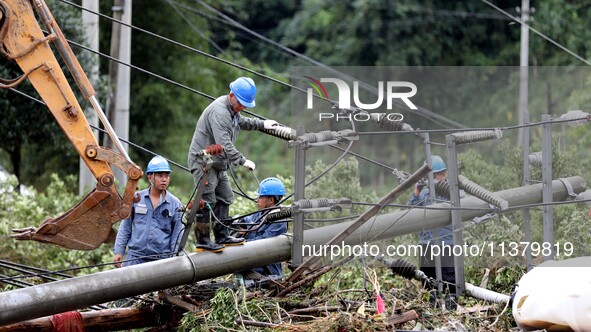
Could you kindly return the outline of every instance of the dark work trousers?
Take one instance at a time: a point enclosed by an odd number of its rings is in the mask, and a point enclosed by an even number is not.
[[[444,293],[455,294],[456,290],[455,283],[456,282],[455,278],[454,259],[452,254],[447,250],[442,250],[441,261],[442,271],[443,291]],[[436,279],[436,273],[435,260],[431,258],[431,245],[423,244],[422,243],[424,255],[420,259],[420,270],[424,272],[429,277]],[[432,287],[426,283],[425,288],[427,289],[436,291],[437,287]]]
[[[233,194],[229,178],[226,171],[222,171],[212,168],[209,172],[205,189],[202,199],[206,201],[210,206],[213,209],[215,205],[218,201],[228,205],[232,204],[234,200]],[[192,172],[196,185],[203,175],[202,169],[192,170]]]

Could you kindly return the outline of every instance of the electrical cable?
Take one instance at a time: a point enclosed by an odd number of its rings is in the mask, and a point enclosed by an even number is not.
[[[186,45],[171,39],[157,34],[145,29],[140,28],[95,11],[90,10],[81,6],[66,0],[59,0],[59,1],[70,5],[98,16],[142,32],[154,37],[158,38],[183,48],[232,66],[248,72],[276,83],[307,94],[307,91],[303,89],[271,77],[224,59],[215,56],[205,52]],[[444,117],[436,113],[418,106],[417,113],[437,123],[433,118],[437,118],[440,120],[459,127],[465,127],[464,125]],[[315,95],[312,96],[335,104],[335,102],[321,96]],[[360,85],[366,89],[375,90],[375,88],[364,83]],[[317,61],[317,65],[321,65],[330,70],[335,71],[335,70]],[[394,103],[398,104],[402,104],[402,101],[394,100]],[[341,76],[345,75],[337,71]]]
[[[332,169],[333,168],[330,168],[328,169],[320,175],[315,178],[309,183],[306,185],[308,185],[314,182],[320,178],[322,176]],[[334,164],[335,165],[341,160],[344,155],[346,155],[352,144],[352,142],[351,141],[349,145],[343,154]],[[561,203],[572,203],[570,202],[553,202],[549,204],[551,204],[553,203],[557,205]],[[77,5],[67,2],[69,1],[59,0],[61,1],[73,5],[77,6]],[[204,94],[201,95],[203,95],[212,99],[213,99],[212,97]],[[562,122],[574,121],[572,120],[566,120]],[[199,93],[201,93],[200,92],[196,90],[193,92]],[[512,207],[512,209],[516,208],[518,207]],[[100,266],[98,265],[95,265],[92,267],[96,266]],[[122,24],[124,23],[120,22],[118,22]],[[166,40],[170,42],[172,41],[168,40]],[[112,59],[115,61],[118,61],[116,60]],[[578,201],[576,202],[580,202],[582,201]],[[533,206],[535,205],[531,205],[529,206]],[[263,77],[265,76],[260,76]],[[173,82],[175,81],[170,81]],[[280,82],[275,82],[278,83]],[[466,130],[461,130],[464,131]],[[548,204],[550,203],[545,203]],[[382,208],[384,207],[383,205]],[[145,256],[148,257],[150,256]],[[486,2],[485,0],[484,2]],[[82,9],[84,9],[83,7]],[[132,25],[131,27],[133,27]],[[537,206],[539,206],[538,204]],[[140,30],[141,32],[141,29]]]
[[[353,215],[341,217],[326,219],[304,219],[305,222],[327,222],[340,221],[345,220],[358,218],[361,215],[359,214],[355,215]]]
[[[476,211],[490,211],[492,208],[484,208],[452,207],[453,206],[445,207],[441,207],[421,206],[420,209],[431,210],[438,210],[451,211],[455,210]],[[363,202],[352,202],[352,205],[371,206],[397,207],[400,208],[416,208],[416,205],[398,204],[383,204]]]
[[[174,44],[178,44],[178,46],[183,46],[186,48],[193,49],[183,44],[140,28],[135,27],[118,20],[109,17],[103,14],[97,13],[65,0],[60,0],[60,1],[74,6],[97,15],[108,18],[116,22],[154,36],[157,36],[165,40]],[[185,86],[172,80],[168,79],[156,74],[151,73],[136,66],[128,65],[131,67],[152,75],[158,78],[201,95],[213,100],[213,97],[194,89]],[[124,64],[123,62],[101,53],[93,50],[75,42],[69,41],[74,45],[108,58],[119,63]],[[347,153],[351,146],[351,143],[346,151],[337,161],[309,183],[310,184],[314,182],[324,174],[325,174],[337,164]],[[280,82],[265,75],[256,73],[255,71],[251,71],[262,77],[273,81]],[[289,84],[283,83],[283,84],[300,91],[307,92],[304,90]],[[241,188],[239,188],[242,195],[243,196],[253,201]],[[333,102],[325,98],[320,97],[321,99],[331,102]],[[199,53],[207,53],[194,49]],[[235,183],[238,185],[234,176]],[[217,58],[217,57],[210,55],[212,57]]]
[[[22,273],[25,273],[32,276],[34,273],[26,270],[26,268],[34,269],[33,268],[20,264],[13,263],[8,261],[0,260],[0,267]],[[16,279],[16,283],[14,283],[6,282],[15,286],[23,288],[33,286],[36,284],[26,282],[21,280],[17,280]],[[96,305],[88,308],[95,310],[107,309],[107,307],[103,305]],[[60,279],[55,278],[46,276],[42,276],[41,278],[46,279],[50,281],[59,281]],[[26,286],[18,286],[15,284],[18,282]],[[73,276],[63,274],[69,278],[73,278]],[[5,277],[9,277],[5,275],[0,275],[0,276]]]
[[[346,154],[348,154],[353,142],[352,140],[346,150],[342,150],[343,154],[330,166],[307,184],[305,185],[307,186],[311,184],[317,180],[322,176],[335,167],[338,162],[343,159]],[[255,202],[255,200],[246,194],[239,185],[233,172],[233,169],[229,165],[230,172],[234,181],[239,188],[239,192],[233,190],[233,192],[250,200]],[[135,147],[140,149],[145,152],[151,153],[153,155],[157,155],[157,154],[136,144],[124,139],[120,138],[121,141]],[[10,90],[14,91],[41,104],[45,105],[46,104],[42,101],[26,94],[11,87]],[[173,161],[168,160],[173,164],[178,167],[184,170],[189,171],[189,169]],[[89,125],[94,129],[98,130],[102,132],[107,132],[93,125]],[[290,195],[280,202],[280,203],[290,198],[293,195]],[[380,163],[376,161],[375,163],[379,165]],[[364,157],[362,158],[369,160],[368,158]],[[339,146],[338,149],[342,149]],[[354,123],[351,124],[354,126]]]
[[[498,129],[504,131],[532,127],[549,123],[563,123],[587,120],[586,116],[582,118],[558,120],[556,119],[547,121],[531,122],[526,124],[500,127],[463,128],[454,128],[440,129],[424,130],[418,129],[411,131],[375,131],[357,132],[357,134],[361,136],[366,135],[375,135],[392,134],[396,135],[401,134],[415,134],[415,135],[423,133],[451,133],[472,131],[493,130]],[[85,46],[69,40],[67,41],[75,46],[76,46],[119,63],[147,74],[207,98],[211,100],[215,99],[214,97],[192,88],[139,67],[129,64],[97,51],[95,51]],[[261,119],[267,120],[268,118],[247,110],[244,110],[243,112]],[[17,91],[13,87],[9,90]],[[323,100],[331,102],[330,100],[323,98]],[[350,154],[355,155],[352,151]]]
[[[400,134],[433,133],[458,133],[462,132],[483,131],[502,130],[500,131],[514,130],[524,128],[540,126],[546,124],[554,124],[572,122],[582,121],[588,119],[588,117],[577,117],[579,118],[565,119],[560,120],[556,119],[546,121],[532,122],[526,124],[509,126],[501,127],[488,127],[476,128],[454,129],[444,129],[422,130],[418,129],[413,131],[376,131],[356,132],[361,136],[369,135]]]
[[[9,276],[1,274],[0,275],[0,282],[1,282],[20,288],[24,288],[34,286],[34,284],[18,280],[16,280],[12,281],[8,279],[10,277]]]
[[[141,32],[165,41],[172,44],[199,54],[231,66],[245,71],[255,75],[266,79],[281,85],[287,87],[307,93],[307,91],[298,87],[289,84],[269,76],[250,69],[246,67],[221,58],[181,43],[172,39],[160,35],[150,31],[116,19],[104,14],[85,8],[82,6],[71,2],[67,0],[59,0],[59,1],[93,14],[111,21]]]
[[[390,224],[383,230],[377,234],[367,242],[371,242],[373,241],[382,234],[386,232],[388,230],[393,226],[397,224],[402,218],[412,211],[413,208],[418,206],[418,204],[422,204],[425,200],[419,201],[416,205],[409,209],[404,212],[400,217],[395,220]],[[369,231],[368,229],[367,237],[369,234],[370,229]],[[377,217],[376,215],[374,218]]]
[[[227,20],[223,19],[218,16],[211,15],[204,12],[195,8],[184,3],[181,3],[177,1],[166,0],[173,3],[178,7],[182,8],[192,13],[213,21],[226,25],[231,25]],[[249,33],[244,32],[240,31],[236,31],[238,36],[242,36],[259,45],[269,46],[265,42],[251,38]],[[291,56],[291,54],[286,54],[286,52],[280,52],[283,50],[276,50],[275,48],[271,48],[271,50],[278,51],[278,54],[283,55],[287,55]],[[296,57],[297,64],[302,64],[307,63],[303,60]],[[277,75],[281,75],[281,73],[276,73]]]
[[[346,150],[336,145],[329,145],[343,152],[339,160],[346,154],[351,154],[362,159],[375,164],[391,170],[396,169],[379,162],[349,151],[352,145],[352,140]],[[121,141],[145,152],[149,153],[153,155],[157,155],[156,153],[147,149],[128,140],[120,138]],[[39,103],[45,105],[43,101],[33,97],[20,91],[10,87],[10,90],[22,95]],[[185,171],[190,172],[188,168],[177,163],[173,161],[167,159],[169,162]],[[233,192],[237,194],[253,201],[255,201],[247,195],[241,190],[240,192],[233,190]],[[106,133],[106,131],[100,128],[90,124],[90,127],[96,130]],[[284,199],[279,203],[282,203],[288,199],[293,195],[290,195]],[[232,170],[231,172],[232,176],[235,182],[236,182],[235,178]],[[328,170],[320,174],[320,176],[328,172],[329,168]],[[337,166],[334,162],[331,166]],[[257,115],[253,113],[249,113],[249,114]],[[318,177],[313,181],[316,181]],[[307,186],[312,183],[308,183]]]
[[[500,128],[502,130],[508,130],[529,127],[538,126],[550,123],[559,123],[577,121],[587,119],[583,116],[582,118],[576,119],[558,120],[544,121]],[[453,207],[443,208],[423,207],[423,209],[444,210],[451,210],[455,209],[460,210],[483,210],[476,208],[461,208],[463,207],[455,208]],[[10,90],[44,105],[46,104],[38,99],[13,88],[10,88]],[[136,144],[127,140],[121,139],[123,142],[140,149],[153,155],[157,154]],[[497,129],[495,128],[476,128],[472,129],[462,130],[464,131],[489,130]],[[178,167],[189,172],[189,169],[173,161],[169,161]],[[408,208],[408,205],[396,204],[390,204],[387,206]],[[353,202],[354,205],[378,205],[373,203]],[[91,125],[92,128],[100,131],[105,132],[103,129]],[[283,199],[280,203],[284,202],[293,195],[291,195]],[[516,207],[510,207],[509,211],[518,208]],[[233,191],[241,196],[243,194],[235,191]],[[337,147],[345,152],[348,150]],[[535,207],[540,205],[530,205]],[[393,132],[384,132],[388,134]],[[326,173],[324,171],[321,175]],[[578,202],[584,202],[583,200]],[[252,214],[257,213],[255,212],[251,213]],[[306,186],[310,184],[309,182]],[[383,165],[387,167],[389,166]]]
[[[242,195],[242,196],[251,201],[256,202],[256,198],[254,198],[250,197],[247,193],[246,194],[239,184],[234,172],[232,165],[231,165],[226,153],[225,149],[224,152],[224,154],[226,158],[225,158],[227,162],[227,166],[231,176],[238,189]]]
[[[580,56],[566,47],[555,41],[549,37],[540,32],[525,22],[521,21],[521,20],[505,11],[497,6],[486,0],[480,0],[483,2],[498,11],[507,16],[516,22],[527,27],[531,31],[535,33],[559,48],[587,65],[591,65],[591,62]]]
[[[367,237],[371,231],[375,223],[380,212],[384,209],[386,204],[377,204],[379,205],[379,209],[378,210],[370,219],[373,219],[367,231],[366,236]],[[369,219],[367,220],[368,222],[369,220]],[[371,243],[371,240],[370,241]]]
[[[202,0],[194,0],[203,6],[226,20],[232,25],[274,46],[275,46],[288,53],[306,61],[314,65],[334,73],[342,77],[345,77],[351,80],[354,80],[354,78],[320,62],[296,51],[272,40],[248,28],[216,9],[206,3]],[[419,106],[416,113],[440,125],[435,119],[437,119],[450,125],[461,127],[465,127],[464,125],[455,121],[448,119],[441,115]],[[368,91],[375,93],[378,90],[374,87],[360,80],[360,86]],[[394,100],[394,103],[400,106],[406,106],[401,100]]]
[[[87,9],[77,5],[64,0],[59,0],[61,1],[97,15],[130,27],[135,28],[145,33],[159,37],[167,41],[179,46],[183,46],[186,48],[192,49],[192,48],[177,42],[150,32],[146,30],[139,28],[133,26],[112,18],[103,14],[98,13]],[[195,93],[197,93],[210,99],[214,98],[199,91],[185,86],[181,84],[165,78],[156,74],[150,73],[152,75],[171,83],[189,90]],[[79,46],[92,52],[98,53],[103,56],[107,57],[112,60],[122,63],[122,62],[111,57],[92,50],[81,45],[77,44]],[[149,73],[149,72],[134,66],[135,68],[144,72]],[[289,86],[303,91],[303,90],[291,85],[287,84]],[[268,78],[266,75],[260,76],[262,77]],[[255,113],[247,112],[251,115]],[[318,179],[315,179],[311,182],[314,182]],[[367,161],[369,159],[363,158]],[[328,100],[324,98],[320,98],[323,99]],[[248,197],[247,195],[244,196]]]
[[[17,267],[10,264],[6,264],[3,260],[1,261],[0,262],[0,267],[22,273],[29,274],[29,275],[34,274],[24,269],[23,266]],[[42,276],[39,278],[45,279],[49,281],[56,281],[60,280],[60,279],[47,276]],[[73,276],[68,276],[69,279]]]
[[[180,238],[181,240],[183,235],[186,228],[187,224],[183,222],[187,209],[185,208],[182,213],[181,216],[181,224],[183,225],[183,229],[179,233],[174,243],[175,243],[179,244]],[[188,206],[191,201],[195,195],[197,191],[200,184],[201,178],[193,190],[193,191],[188,200],[188,203],[184,206]],[[184,250],[184,248],[177,247],[177,249],[175,255],[179,255],[177,254],[182,250]],[[193,202],[193,204],[200,204],[200,202]],[[186,242],[184,245],[186,246]]]
[[[543,121],[521,125],[499,128],[502,130],[508,130],[529,127],[538,126],[550,123],[559,123],[577,121],[587,119],[584,117],[576,119],[558,120]],[[510,207],[506,212],[523,208],[533,207],[556,204],[555,205],[573,203],[570,201],[566,202],[538,203],[526,205],[514,206]],[[46,105],[43,101],[29,95],[13,88],[8,89],[23,96],[33,100],[41,104]],[[455,208],[451,207],[445,208],[422,207],[423,209],[444,210],[451,210],[455,209],[462,210],[483,210],[478,208]],[[155,156],[157,154],[134,143],[123,139],[120,140],[130,145],[152,154]],[[463,130],[461,131],[484,130],[489,130],[500,129],[497,127],[495,128],[478,128]],[[376,203],[355,202],[351,203],[355,205],[380,205]],[[184,170],[189,171],[188,168],[169,160],[169,162]],[[390,207],[409,207],[408,205],[398,204],[389,204]],[[102,129],[91,125],[92,128],[103,132],[107,132]],[[588,200],[580,200],[574,202],[585,202]],[[287,199],[285,198],[280,202],[283,202]],[[289,199],[293,194],[288,197]],[[390,131],[385,133],[391,133]],[[255,212],[251,213],[252,214],[257,213]],[[306,186],[310,184],[309,182]],[[246,216],[251,214],[247,214]]]
[[[180,11],[173,1],[169,0],[165,0],[175,11],[191,29],[192,31],[196,33],[204,39],[211,45],[220,53],[224,53],[224,50],[216,43],[208,37],[198,28],[193,25],[191,21],[189,21],[187,17]]]
[[[24,278],[36,277],[40,277],[48,275],[56,275],[60,273],[88,269],[98,267],[108,266],[116,264],[113,262],[106,263],[101,263],[83,266],[74,267],[65,269],[36,273],[31,274],[27,275],[20,275],[2,278],[0,278],[0,282],[16,280]],[[118,263],[122,263],[144,258],[157,258],[159,257],[166,258],[171,256],[175,254],[171,252],[164,252],[166,253],[148,255],[136,257],[129,259],[123,260]]]
[[[150,154],[153,156],[161,155],[156,153],[137,144],[122,138],[118,138],[123,142],[137,149]],[[39,103],[43,105],[47,105],[43,101],[29,95],[13,88],[10,88],[10,90]],[[190,170],[186,167],[176,162],[166,158],[168,162],[172,164],[185,171],[190,173]],[[107,131],[99,127],[89,124],[90,127],[103,133],[107,133]],[[240,196],[245,196],[241,193],[233,189],[234,193]]]
[[[276,210],[280,207],[276,204],[275,206],[262,209],[258,210],[253,213],[247,214],[250,215],[255,214],[263,211],[259,217],[248,225],[255,226],[249,229],[235,228],[229,225],[224,224],[214,213],[210,213],[214,216],[214,221],[225,228],[231,231],[236,232],[245,233],[258,231],[263,225],[267,224],[266,220],[263,220],[263,222],[259,222],[269,213],[264,213],[264,211]],[[236,220],[236,217],[231,219],[223,219],[227,221]],[[283,221],[277,221],[276,223],[286,222],[282,220]],[[211,208],[208,203],[206,203],[210,209],[211,211]],[[236,225],[244,225],[245,224],[240,224],[236,223]],[[240,220],[242,218],[245,216],[241,216]],[[235,225],[233,222],[232,225]]]
[[[98,51],[92,49],[88,47],[73,41],[67,40],[71,45],[82,49],[103,57],[108,59],[108,60],[116,62],[120,64],[139,71],[145,74],[149,75],[166,82],[182,88],[194,93],[202,96],[211,100],[215,100],[216,99],[212,96],[200,91],[182,84],[173,80],[167,78],[142,68],[115,58],[111,56]],[[47,33],[46,31],[43,32]]]
[[[49,270],[39,268],[31,266],[29,266],[5,260],[0,260],[2,263],[18,267],[24,268],[38,272],[48,272]],[[73,278],[74,276],[68,274],[58,273],[54,273],[54,275],[55,275],[66,278]]]

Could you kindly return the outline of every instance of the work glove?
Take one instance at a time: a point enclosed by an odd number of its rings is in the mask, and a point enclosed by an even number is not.
[[[264,120],[264,129],[270,130],[274,130],[277,125],[278,127],[278,123],[274,120]]]
[[[420,180],[420,181],[416,183],[415,188],[415,193],[418,195],[426,185],[426,182],[424,180]]]
[[[198,209],[204,209],[205,207],[206,202],[202,199],[201,198],[199,204]],[[194,200],[192,200],[187,204],[186,209],[187,210],[191,210],[193,206],[194,202]]]
[[[418,181],[416,185],[417,185],[417,188],[421,189],[425,187],[427,183],[425,179],[422,179]]]
[[[242,165],[243,166],[250,170],[254,171],[256,167],[255,163],[252,161],[247,159]]]

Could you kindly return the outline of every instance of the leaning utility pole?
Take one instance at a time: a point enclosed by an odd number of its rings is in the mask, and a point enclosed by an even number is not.
[[[99,20],[98,16],[83,9],[82,14],[82,19],[86,36],[90,49],[97,51],[99,50]],[[96,187],[96,179],[89,169],[85,162],[80,157],[79,168],[79,195],[84,195],[92,188]],[[94,61],[93,65],[89,70],[89,77],[91,84],[96,85],[98,80],[99,68],[99,57],[97,53],[96,55],[91,55]],[[93,12],[99,12],[99,5],[98,0],[83,0],[81,5],[85,8]],[[90,111],[84,113],[90,125],[98,126],[98,119],[92,107],[90,107]],[[93,130],[95,136],[98,140],[98,131]]]
[[[207,252],[195,253],[73,278],[0,293],[0,325],[4,325],[63,312],[180,285],[187,284],[290,259],[292,240],[290,236],[282,235],[275,237],[248,242],[243,246],[226,248],[222,254]],[[364,224],[342,241],[346,246],[386,239],[427,229],[432,229],[450,224],[449,203],[439,203],[426,208],[415,208],[377,216],[373,222]],[[528,186],[499,191],[494,194],[507,201],[512,206],[540,203],[542,199],[542,183]],[[346,222],[304,231],[303,246],[322,246],[327,243],[336,235],[351,226],[352,222]],[[569,197],[569,192],[580,193],[586,190],[586,182],[581,176],[575,176],[559,180],[554,180],[551,184],[553,201],[562,201]],[[461,207],[466,208],[461,217],[467,221],[491,211],[489,203],[482,201],[474,196],[461,200]]]
[[[109,100],[107,110],[108,117],[118,137],[126,140],[129,138],[130,74],[130,67],[111,61],[109,67],[109,83],[110,87]],[[131,27],[124,26],[114,20],[112,24],[111,49],[111,56],[127,64],[131,63]],[[132,0],[116,0],[112,9],[114,19],[127,24],[131,24],[132,18]],[[125,173],[117,168],[113,170],[119,186],[123,185],[127,182]],[[114,144],[103,144],[112,147]],[[127,145],[124,145],[125,149],[128,149]]]
[[[529,35],[529,26],[528,26],[530,18],[529,16],[530,10],[529,0],[522,0],[522,4],[520,9],[521,13],[521,29],[520,52],[520,74],[519,93],[518,124],[521,125],[525,124],[524,115],[528,110],[528,78],[529,74],[528,71]],[[524,129],[520,128],[518,131],[518,144],[521,144],[523,140],[523,133]]]

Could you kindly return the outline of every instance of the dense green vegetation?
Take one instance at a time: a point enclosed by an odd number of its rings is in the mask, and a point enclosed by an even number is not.
[[[196,1],[157,1],[138,1],[134,4],[133,25],[286,82],[292,66],[311,65],[305,58],[292,55],[221,18],[216,11],[252,30],[321,63],[333,66],[513,66],[519,64],[519,26],[482,2],[458,3],[432,0],[417,4],[412,1],[389,2],[377,0],[339,1],[232,1],[212,2],[209,8]],[[4,139],[0,141],[0,160],[2,165],[17,175],[21,182],[43,190],[48,183],[48,174],[55,172],[63,176],[76,174],[78,161],[75,154],[43,106],[9,91],[1,91],[0,106],[3,112],[0,122]],[[195,122],[210,99],[141,72],[132,69],[130,137],[133,142],[185,165],[187,152]],[[236,76],[252,74],[134,29],[133,35],[132,64],[214,97],[227,93],[227,84]],[[533,27],[585,58],[589,52],[586,23],[591,7],[585,2],[566,2],[552,0],[532,4],[535,9]],[[259,165],[259,174],[291,176],[293,154],[282,141],[254,133],[243,133],[238,141],[239,148]],[[517,120],[514,105],[469,112],[457,105],[432,106],[432,111],[468,126],[488,127],[514,124]],[[259,87],[258,106],[254,112],[293,126],[298,121],[290,115],[289,89],[259,77],[257,83]],[[531,32],[530,39],[530,64],[581,66],[582,62]],[[79,10],[66,3],[54,0],[48,2],[67,36],[74,41],[82,41]],[[414,168],[422,159],[416,140],[404,138],[392,153],[399,157],[385,161],[395,167]],[[100,51],[109,54],[111,22],[101,17]],[[436,129],[442,125],[408,114],[408,119],[415,128]],[[585,108],[588,99],[585,92],[572,91],[570,107]],[[2,77],[15,77],[18,69],[5,59],[0,59]],[[179,187],[185,192],[191,191],[191,176],[179,171],[177,178]],[[131,156],[140,166],[145,166],[151,154],[132,148]],[[89,66],[89,52],[75,48],[84,68]],[[541,104],[531,110],[533,122],[548,110]],[[109,61],[103,57],[100,64],[102,83],[106,81]],[[513,2],[501,1],[495,4],[516,15]],[[249,189],[257,187],[249,175],[237,172]],[[110,16],[112,1],[100,1],[101,12]],[[22,91],[36,96],[30,86],[22,85]],[[565,109],[550,109],[550,113],[561,114]],[[98,97],[106,104],[107,96],[103,93]],[[481,111],[491,115],[483,119]]]
[[[430,87],[418,97],[423,107],[468,127],[503,127],[517,124],[518,77],[514,69],[496,71],[503,66],[519,66],[520,25],[480,1],[463,2],[439,0],[416,1],[358,0],[205,1],[211,8],[192,0],[136,0],[133,4],[133,25],[269,76],[284,83],[296,84],[290,74],[295,66],[312,66],[305,56],[330,66],[410,66],[426,77],[414,77]],[[0,184],[0,258],[53,270],[107,263],[112,260],[111,243],[91,252],[70,251],[43,244],[13,241],[8,236],[11,228],[36,225],[49,216],[57,216],[76,203],[78,156],[44,106],[10,91],[0,90],[0,165],[18,176],[19,183],[34,188],[34,196],[17,194],[15,178]],[[228,92],[228,83],[238,76],[252,76],[258,88],[256,113],[294,127],[300,118],[292,109],[294,94],[285,86],[136,30],[133,34],[132,64],[187,86],[180,87],[133,69],[131,73],[130,138],[134,143],[184,165],[197,118],[212,99]],[[534,33],[530,33],[530,66],[562,66],[557,69],[536,67],[530,70],[530,121],[540,121],[543,114],[559,115],[570,109],[589,110],[591,75],[583,62]],[[459,148],[460,173],[493,192],[522,185],[522,153],[515,131],[505,131],[503,140]],[[358,202],[374,202],[398,184],[389,169],[350,156],[305,191],[308,197],[349,197]],[[531,1],[535,9],[532,27],[586,59],[591,58],[590,1]],[[292,189],[295,153],[284,141],[259,133],[241,132],[236,147],[257,164],[256,177],[238,167],[234,173],[239,186],[252,197],[260,179],[279,175]],[[389,166],[410,172],[420,166],[424,159],[422,140],[414,135],[378,136],[364,135],[351,150]],[[554,125],[554,178],[578,175],[591,180],[591,140],[587,125],[577,128]],[[554,208],[555,240],[576,242],[574,256],[590,254],[588,206],[571,204]],[[500,215],[487,223],[465,229],[466,241],[523,241],[523,212],[517,211]],[[473,261],[467,270],[467,280],[479,284],[483,267],[493,267],[490,287],[505,294],[523,271],[521,260],[509,261]],[[68,39],[83,41],[79,10],[58,0],[47,1]],[[341,153],[324,147],[308,150],[307,181],[324,171]],[[193,190],[193,180],[189,173],[174,166],[171,191],[185,202]],[[442,129],[451,126],[411,113],[403,113],[413,128]],[[111,21],[100,18],[100,52],[109,54]],[[16,65],[0,57],[0,78],[13,78],[20,74]],[[342,287],[360,287],[359,265],[343,275]],[[542,240],[541,211],[534,208],[532,215],[533,241]],[[232,208],[233,215],[251,212],[256,206],[239,196]],[[152,154],[132,148],[129,156],[144,169]],[[361,213],[365,207],[357,204],[353,210],[334,214],[319,213],[309,217],[328,218]],[[106,91],[108,59],[100,58],[101,82],[96,91]],[[255,32],[300,53],[297,57],[254,36]],[[533,127],[531,151],[540,151],[541,127]],[[89,52],[74,48],[84,68],[91,67]],[[515,1],[499,0],[494,4],[515,15]],[[110,16],[113,1],[100,1],[100,12]],[[221,293],[215,299],[228,307],[234,294]],[[112,268],[108,265],[77,270],[72,273],[89,273]],[[253,31],[249,33],[219,16],[216,10]],[[460,76],[437,76],[438,70],[462,71]],[[413,244],[417,239],[411,234],[392,242]],[[30,84],[25,83],[17,89],[37,97]],[[209,319],[224,319],[223,305]],[[532,167],[532,179],[541,180],[540,170]],[[444,134],[433,134],[432,141],[445,142]],[[434,153],[446,155],[446,148],[434,145]],[[475,77],[485,85],[464,84]],[[377,128],[362,125],[361,130],[373,131]],[[406,203],[407,197],[400,197],[396,203]],[[102,92],[101,103],[106,104],[107,96]],[[401,287],[389,278],[386,283]]]

